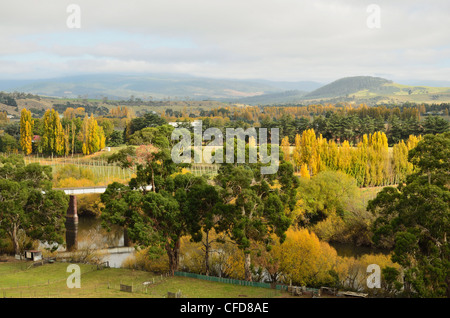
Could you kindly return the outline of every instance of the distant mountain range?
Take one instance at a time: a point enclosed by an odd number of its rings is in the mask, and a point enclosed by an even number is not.
[[[324,85],[313,81],[303,82],[281,82],[262,80],[247,80],[217,79],[180,75],[155,74],[149,75],[127,75],[99,74],[97,75],[89,75],[65,77],[52,79],[23,81],[0,81],[0,91],[17,91],[45,96],[75,98],[81,97],[90,98],[128,99],[131,95],[137,98],[146,99],[150,98],[155,99],[175,98],[182,99],[220,99],[224,100],[244,98],[269,93],[280,93],[287,90],[297,89],[306,91],[310,91]]]
[[[253,105],[290,104],[301,104],[321,102],[364,102],[370,104],[385,102],[435,102],[450,101],[450,87],[444,87],[448,82],[431,81],[423,82],[410,80],[409,85],[399,84],[385,78],[366,76],[358,76],[342,78],[328,84],[311,81],[299,81],[295,82],[260,80],[214,79],[184,75],[162,74],[137,75],[99,74],[97,75],[84,75],[42,80],[20,80],[10,81],[0,80],[0,91],[16,91],[52,97],[103,99],[128,99],[132,96],[136,98],[158,100],[170,99],[189,100],[213,100]],[[433,84],[436,86],[425,86],[425,84]]]

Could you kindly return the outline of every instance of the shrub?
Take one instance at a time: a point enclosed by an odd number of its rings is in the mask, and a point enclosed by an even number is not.
[[[72,164],[68,164],[63,166],[58,170],[54,176],[55,187],[61,187],[59,188],[68,187],[80,187],[93,186],[95,183],[95,178],[93,173],[91,170],[77,166]]]

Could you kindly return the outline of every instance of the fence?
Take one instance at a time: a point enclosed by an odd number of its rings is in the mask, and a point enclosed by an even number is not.
[[[71,165],[91,171],[98,184],[107,184],[111,181],[120,180],[128,180],[134,175],[130,169],[123,169],[116,165],[108,163],[105,159],[84,158],[79,156],[73,158],[71,157],[41,157],[37,154],[33,156],[25,156],[24,159],[26,164],[35,163],[52,167],[53,173],[57,173],[57,171],[67,165]]]
[[[225,283],[243,286],[247,286],[265,288],[273,288],[273,285],[271,283],[257,282],[247,281],[228,278],[217,277],[185,272],[181,272],[175,271],[175,276],[194,278],[215,282]],[[276,284],[275,287],[276,290],[284,291],[288,291],[289,286],[280,284]],[[320,290],[313,288],[302,287],[306,290],[316,293]]]
[[[205,175],[211,177],[217,175],[220,165],[216,164],[192,164],[192,165],[188,170],[193,174],[197,176],[200,176]]]
[[[157,296],[161,297],[162,295],[157,294],[154,290],[153,292],[152,287],[158,284],[166,282],[169,277],[169,273],[157,275],[147,281],[142,283],[131,280],[121,280],[118,282],[108,281],[107,285],[107,289],[119,291],[123,292],[136,293]]]

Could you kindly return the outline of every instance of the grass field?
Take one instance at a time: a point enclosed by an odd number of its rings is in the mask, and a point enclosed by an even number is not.
[[[81,288],[67,288],[67,279],[72,272],[67,272],[68,263],[62,263],[58,262],[30,268],[31,262],[12,262],[0,263],[0,297],[15,298],[131,298],[165,298],[168,292],[176,292],[181,291],[182,297],[191,298],[237,298],[241,297],[258,298],[287,297],[288,293],[277,290],[212,282],[186,277],[167,277],[143,271],[119,268],[107,268],[99,270],[94,265],[79,264],[81,271]],[[133,286],[133,293],[120,291],[120,284]],[[146,288],[143,282],[151,282]]]

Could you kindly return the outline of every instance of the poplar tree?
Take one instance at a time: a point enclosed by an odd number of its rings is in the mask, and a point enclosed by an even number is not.
[[[301,139],[300,150],[300,162],[301,164],[305,164],[307,165],[310,172],[310,175],[312,175],[317,171],[313,171],[313,169],[315,157],[314,158],[315,152],[316,137],[315,133],[313,129],[308,129],[302,133]]]
[[[80,132],[82,143],[82,150],[83,154],[87,155],[96,152],[105,147],[106,138],[105,137],[103,127],[99,126],[92,113],[89,118],[86,114],[83,121]]]
[[[294,164],[298,172],[298,167],[302,166],[301,165],[301,136],[298,134],[296,134],[295,139],[295,147],[293,153],[293,160]]]
[[[42,148],[44,152],[49,153],[55,153],[61,155],[64,153],[64,133],[58,112],[53,109],[48,109],[45,113],[43,118],[44,126],[44,133],[42,137]]]
[[[32,151],[32,141],[33,133],[34,121],[31,116],[31,112],[24,108],[21,112],[20,125],[20,144],[22,149],[25,154],[25,155],[29,155]]]
[[[286,136],[282,139],[281,146],[283,152],[284,160],[286,161],[290,161],[290,149],[289,138],[290,137]]]

